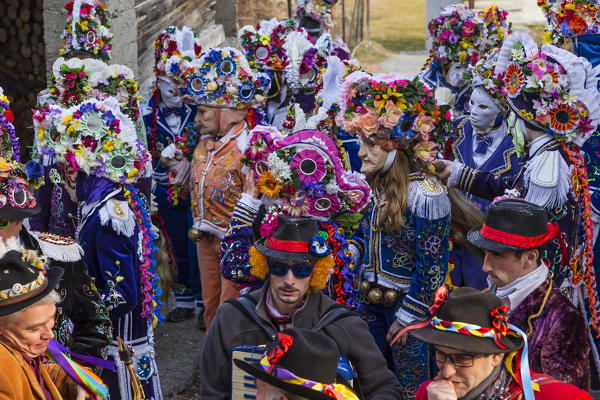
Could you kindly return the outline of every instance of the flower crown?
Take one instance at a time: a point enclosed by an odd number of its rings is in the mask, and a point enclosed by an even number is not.
[[[287,215],[295,217],[300,216],[310,216],[322,219],[347,214],[357,214],[368,204],[370,197],[370,188],[360,174],[347,171],[342,165],[335,142],[325,133],[314,130],[304,130],[285,137],[276,129],[272,127],[259,126],[252,131],[252,136],[246,153],[247,161],[253,168],[258,181],[258,189],[264,195],[274,200]]]
[[[329,30],[333,29],[333,18],[334,6],[337,4],[338,0],[298,0],[296,9],[294,12],[294,18],[299,19],[305,17],[309,17],[319,22],[324,24],[327,28]]]
[[[428,29],[432,40],[432,47],[431,51],[435,60],[442,62],[457,62],[463,64],[475,65],[484,51],[488,44],[487,39],[488,34],[485,22],[471,10],[462,4],[458,4],[449,6],[443,9],[440,16],[430,21],[428,25]]]
[[[118,183],[132,183],[144,174],[149,155],[142,142],[137,138],[135,124],[119,110],[119,105],[113,97],[104,101],[96,100],[89,100],[66,109],[55,106],[46,106],[37,110],[34,116],[34,126],[38,133],[38,146],[44,149],[44,153],[50,152],[59,161],[71,166],[75,170],[82,170]]]
[[[289,87],[294,91],[317,89],[320,81],[319,77],[326,71],[327,67],[328,46],[324,42],[320,41],[315,45],[309,35],[304,31],[294,31],[287,35],[283,46],[288,58],[288,63],[284,70],[284,74],[285,80]]]
[[[449,105],[437,105],[433,91],[417,77],[411,80],[403,79],[393,75],[373,77],[364,72],[353,72],[347,77],[342,91],[341,112],[344,117],[344,130],[355,135],[359,134],[381,143],[388,150],[400,148],[411,151],[410,145],[414,141],[420,142],[413,150],[418,152],[424,161],[434,150],[436,145],[444,143],[444,135],[453,129],[452,124],[453,116]]]
[[[69,18],[66,26],[61,36],[64,41],[59,54],[65,56],[77,55],[81,53],[91,55],[105,61],[109,61],[112,48],[110,42],[113,35],[109,30],[110,26],[106,13],[106,6],[99,1],[85,0],[72,0],[64,6],[69,11]]]
[[[524,119],[539,129],[554,135],[558,141],[572,142],[581,147],[600,123],[600,94],[597,90],[598,79],[589,62],[565,50],[546,44],[539,50],[531,37],[521,33],[515,33],[506,39],[499,53],[496,68],[496,75],[502,84],[501,89],[510,107]]]
[[[547,20],[547,30],[544,36],[544,42],[562,44],[564,37],[574,37],[579,35],[596,34],[600,33],[600,5],[597,1],[579,0],[575,2],[564,0],[538,0],[537,4],[540,6]]]
[[[180,86],[185,86],[186,82],[185,78],[192,67],[191,63],[194,59],[199,58],[202,52],[201,42],[198,34],[192,29],[185,26],[180,30],[176,26],[171,26],[160,33],[154,44],[154,49],[155,65],[154,69],[156,76],[165,76],[170,79],[176,84]]]
[[[465,78],[470,82],[470,86],[474,88],[478,86],[483,86],[484,88],[492,98],[496,104],[502,108],[506,112],[508,109],[508,105],[506,101],[505,95],[502,90],[502,82],[497,76],[495,71],[498,55],[500,49],[496,47],[493,48],[480,59],[474,67],[470,67],[465,73]]]
[[[251,107],[260,106],[264,103],[265,97],[269,90],[271,83],[271,79],[266,73],[256,73],[250,68],[244,55],[238,50],[228,47],[222,48],[211,48],[200,57],[192,62],[192,68],[187,77],[188,86],[182,90],[186,101],[211,106],[221,106],[240,109],[247,105]]]
[[[255,26],[248,25],[244,27],[239,31],[238,36],[239,45],[243,50],[251,67],[260,71],[270,70],[279,71],[283,71],[288,64],[288,60],[286,52],[283,46],[287,35],[292,32],[297,31],[303,31],[303,29],[295,26],[295,21],[290,19],[285,19],[280,22],[275,18],[261,21]]]
[[[494,4],[493,4],[479,12],[479,17],[482,18],[487,28],[488,36],[488,44],[490,48],[501,46],[503,41],[511,32],[512,23],[507,21],[508,12]]]
[[[14,116],[10,108],[10,102],[4,93],[2,88],[0,86],[0,135],[1,133],[0,142],[0,154],[8,158],[13,158],[18,162],[20,158],[20,148],[13,123],[14,121]]]

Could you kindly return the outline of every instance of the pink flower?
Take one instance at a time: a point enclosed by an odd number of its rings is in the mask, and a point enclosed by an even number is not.
[[[437,156],[437,146],[434,142],[428,141],[422,141],[412,148],[414,152],[416,157],[425,163],[429,163],[435,160]]]
[[[357,92],[357,87],[351,87],[346,94],[346,99],[349,100],[350,100],[355,97],[355,96]]]
[[[439,39],[440,41],[444,41],[447,42],[451,34],[451,31],[446,29],[440,34]]]
[[[422,140],[429,140],[429,135],[435,128],[436,120],[431,117],[427,116],[424,114],[419,114],[415,119],[413,123],[412,129],[420,134]]]
[[[74,171],[78,171],[79,169],[79,167],[77,163],[75,154],[71,152],[67,152],[65,155],[65,158],[66,160]]]
[[[392,129],[398,124],[399,120],[403,117],[404,113],[402,110],[398,109],[392,101],[388,101],[385,106],[385,112],[378,119],[378,123],[383,126],[387,128]]]
[[[356,122],[362,134],[368,137],[376,133],[378,129],[378,124],[376,119],[373,113],[369,112],[358,117]]]
[[[86,75],[85,71],[80,71],[79,75],[80,77],[81,78],[85,78]]]
[[[465,37],[469,37],[473,35],[475,31],[475,24],[473,21],[469,20],[463,23],[462,31],[462,35]]]

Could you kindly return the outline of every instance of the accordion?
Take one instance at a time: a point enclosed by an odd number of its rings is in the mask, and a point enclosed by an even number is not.
[[[257,390],[256,383],[256,378],[250,375],[236,366],[233,360],[236,359],[242,360],[249,363],[258,362],[263,356],[266,350],[266,346],[244,345],[233,347],[232,351],[231,392],[231,399],[234,400],[255,399]]]

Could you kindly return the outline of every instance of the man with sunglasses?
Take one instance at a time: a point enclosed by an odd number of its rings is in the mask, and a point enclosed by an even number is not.
[[[408,328],[413,336],[431,345],[435,350],[435,360],[439,371],[435,379],[422,383],[418,390],[415,399],[422,400],[523,399],[527,400],[542,399],[592,399],[588,393],[570,384],[560,382],[551,376],[539,374],[530,370],[526,358],[521,358],[521,352],[527,348],[526,334],[508,323],[506,317],[507,308],[497,296],[470,288],[457,288],[447,298],[436,295],[436,304],[431,308],[432,317],[427,321]]]
[[[330,249],[322,239],[321,227],[318,220],[308,217],[295,218],[279,215],[274,233],[255,242],[253,246],[248,241],[248,233],[238,234],[237,239],[223,245],[239,246],[239,259],[247,259],[247,255],[241,253],[250,247],[249,274],[266,281],[263,287],[237,299],[229,300],[219,307],[206,338],[201,363],[201,395],[203,399],[231,399],[232,373],[232,349],[243,345],[265,345],[285,328],[302,328],[321,332],[335,341],[340,352],[354,366],[364,399],[402,399],[402,390],[393,373],[389,370],[370,333],[365,322],[357,315],[351,312],[322,293],[329,275],[333,262]],[[244,193],[234,216],[236,223],[229,228],[228,237],[236,237],[235,230],[251,227],[260,203]]]

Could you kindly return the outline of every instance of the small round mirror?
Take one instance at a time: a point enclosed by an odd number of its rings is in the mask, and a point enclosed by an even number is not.
[[[231,60],[225,59],[227,60],[223,60],[220,64],[220,68],[219,68],[222,74],[227,75],[231,75],[234,71],[234,66]]]
[[[331,201],[327,198],[321,198],[317,200],[314,205],[317,210],[322,211],[327,211],[330,207],[331,209]]]
[[[85,123],[86,124],[86,128],[90,133],[95,134],[96,134],[102,131],[104,127],[104,125],[103,121],[100,117],[96,115],[93,115],[89,117]]]
[[[111,167],[112,167],[117,170],[119,170],[125,167],[126,163],[126,158],[120,155],[117,155],[110,160]]]
[[[317,167],[315,161],[311,159],[305,159],[301,161],[300,165],[300,169],[303,174],[307,175],[311,175],[316,172]]]
[[[88,31],[88,34],[87,32],[86,37],[88,44],[93,45],[96,43],[96,34],[92,31]]]
[[[269,55],[269,51],[266,47],[260,46],[262,47],[258,47],[255,52],[255,57],[259,60],[265,60]]]

